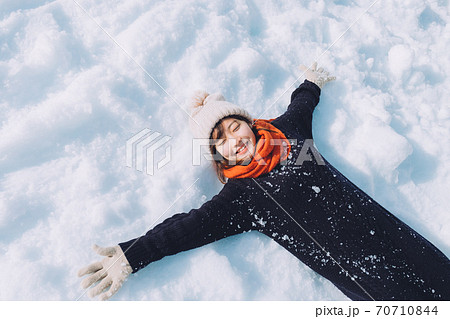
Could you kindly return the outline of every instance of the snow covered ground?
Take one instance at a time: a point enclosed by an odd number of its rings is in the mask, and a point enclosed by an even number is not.
[[[285,111],[299,73],[298,65],[317,61],[338,78],[325,87],[313,121],[316,144],[322,154],[349,178],[384,206],[421,233],[450,257],[450,57],[450,8],[448,0],[386,0],[284,1],[236,1],[60,0],[0,0],[0,300],[87,300],[76,274],[79,268],[97,259],[91,248],[92,244],[111,245],[142,235],[153,224],[178,212],[198,207],[222,188],[207,163],[193,166],[186,103],[194,90],[203,88],[211,92],[221,91],[228,100],[245,107],[256,117],[273,118]],[[129,278],[114,300],[347,300],[334,286],[311,271],[273,241],[252,231],[158,261]],[[170,137],[171,162],[150,175],[126,166],[126,141],[145,127]]]

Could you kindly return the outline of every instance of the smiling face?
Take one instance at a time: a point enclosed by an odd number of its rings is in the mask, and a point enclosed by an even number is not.
[[[235,163],[248,162],[254,155],[256,143],[256,138],[251,128],[250,124],[245,121],[231,117],[222,120],[213,131],[212,136],[214,145],[217,151],[230,163]]]

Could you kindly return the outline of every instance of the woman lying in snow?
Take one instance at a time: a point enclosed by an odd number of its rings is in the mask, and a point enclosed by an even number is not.
[[[84,289],[98,282],[90,291],[90,297],[99,295],[102,300],[107,299],[117,292],[129,275],[166,256],[205,245],[223,238],[252,230],[256,230],[270,237],[315,271],[329,280],[352,300],[450,300],[450,260],[428,241],[377,203],[322,158],[312,143],[312,115],[323,85],[333,79],[315,64],[309,69],[304,68],[307,79],[292,94],[290,105],[285,113],[273,120],[253,120],[246,111],[228,102],[219,94],[200,94],[193,106],[191,127],[195,137],[211,139],[210,149],[218,176],[225,185],[219,193],[199,208],[170,217],[143,236],[108,248],[93,247],[99,254],[105,257],[100,261],[80,270],[79,276],[90,275],[81,282]]]

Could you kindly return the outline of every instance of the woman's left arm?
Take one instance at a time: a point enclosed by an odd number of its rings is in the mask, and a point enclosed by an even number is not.
[[[331,75],[321,67],[317,69],[317,62],[314,62],[312,66],[308,68],[304,65],[300,65],[299,69],[300,68],[303,72],[305,77],[308,81],[315,83],[321,90],[325,84],[336,79],[336,77]]]
[[[303,65],[299,67],[304,71],[304,73],[306,80],[291,94],[291,101],[285,113],[272,122],[276,126],[276,122],[282,122],[289,127],[300,132],[305,138],[310,139],[312,138],[312,122],[313,112],[319,101],[321,90],[324,84],[335,79],[335,78],[321,68],[317,69],[317,63],[315,63],[309,68],[307,68]]]

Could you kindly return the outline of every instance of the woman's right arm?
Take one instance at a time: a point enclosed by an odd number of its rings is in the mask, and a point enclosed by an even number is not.
[[[173,254],[202,246],[220,239],[251,230],[256,225],[248,220],[249,210],[244,191],[231,179],[223,188],[220,193],[197,209],[193,209],[188,213],[179,213],[167,219],[149,231],[145,235],[120,244],[113,247],[103,247],[94,246],[94,250],[105,258],[81,269],[78,273],[79,277],[88,275],[82,282],[82,287],[86,289],[96,283],[99,283],[89,290],[89,296],[93,298],[98,295],[100,300],[107,300],[118,291],[130,273],[136,272],[149,264],[162,258]]]
[[[149,264],[166,256],[173,255],[180,252],[203,246],[220,239],[251,230],[252,224],[246,216],[244,201],[238,197],[242,196],[242,191],[237,187],[235,183],[228,182],[218,195],[214,196],[211,200],[206,202],[199,209],[193,209],[188,213],[178,213],[159,224],[149,231],[143,236],[119,244],[123,251],[131,267],[133,272],[136,272]]]

